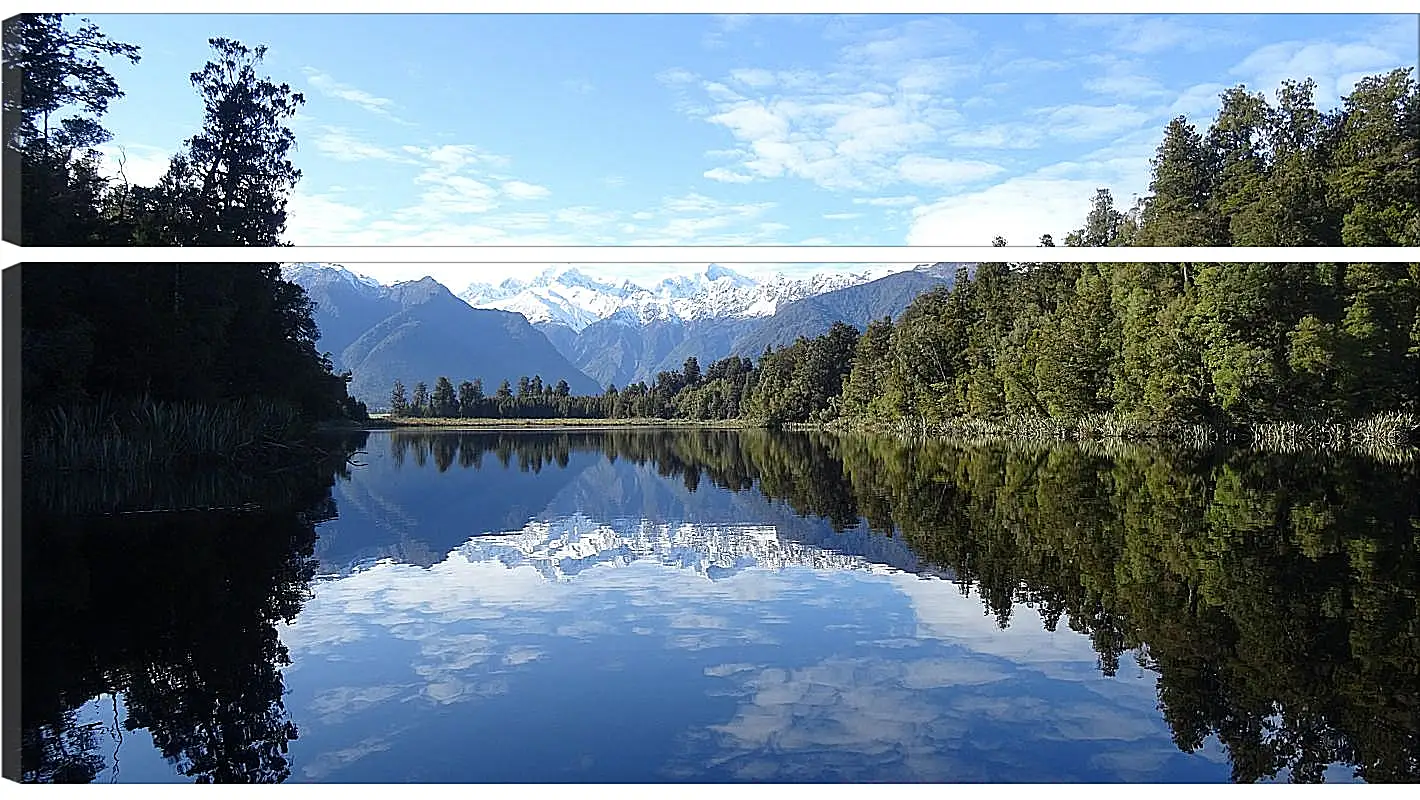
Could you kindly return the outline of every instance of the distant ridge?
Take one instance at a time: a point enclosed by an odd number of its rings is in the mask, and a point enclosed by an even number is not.
[[[453,381],[482,379],[485,393],[491,395],[503,379],[515,384],[520,376],[540,375],[546,384],[565,379],[574,393],[600,393],[604,387],[575,366],[519,313],[472,308],[431,277],[385,287],[337,266],[300,264],[285,268],[286,279],[303,286],[315,304],[315,319],[322,333],[316,347],[330,354],[335,369],[352,371],[351,395],[367,403],[372,411],[387,410],[393,381],[401,380],[410,391],[419,380],[431,387],[440,375]]]

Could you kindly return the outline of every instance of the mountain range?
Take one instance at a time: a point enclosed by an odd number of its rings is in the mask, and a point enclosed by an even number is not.
[[[523,469],[517,459],[498,461],[499,435],[486,433],[441,434],[437,436],[373,433],[363,459],[366,466],[334,489],[341,515],[324,526],[315,551],[325,575],[341,575],[382,558],[430,566],[455,551],[471,561],[498,561],[508,566],[530,565],[549,580],[562,580],[594,566],[619,566],[646,559],[684,568],[714,580],[747,568],[805,567],[861,570],[876,565],[919,574],[940,574],[921,561],[901,538],[874,533],[865,525],[840,530],[822,518],[802,515],[758,491],[730,491],[705,480],[693,489],[661,473],[657,463],[612,458],[594,441],[572,446],[565,460],[551,460],[536,471]],[[432,451],[427,461],[419,460],[419,448],[452,447],[459,449],[446,470]],[[398,440],[408,439],[408,455],[398,459]]]
[[[387,407],[390,388],[396,377],[408,386],[444,375],[455,381],[479,377],[490,394],[500,380],[540,374],[545,383],[565,378],[575,393],[600,393],[606,386],[653,380],[657,372],[678,369],[693,355],[704,366],[730,355],[757,358],[764,350],[823,333],[838,320],[862,329],[873,320],[898,316],[918,294],[952,281],[957,264],[934,264],[905,269],[878,267],[846,273],[824,273],[798,279],[777,275],[759,281],[714,263],[693,274],[666,278],[650,288],[598,279],[573,268],[551,268],[526,281],[510,279],[497,284],[472,283],[458,296],[431,278],[385,286],[334,265],[299,264],[286,267],[286,278],[304,286],[315,303],[321,350],[329,353],[337,370],[352,370],[351,393],[377,411]]]
[[[523,314],[531,323],[561,325],[577,332],[598,321],[614,318],[629,324],[645,325],[658,321],[691,321],[709,319],[769,317],[790,302],[862,283],[895,271],[889,267],[876,267],[849,273],[822,273],[798,280],[777,274],[763,280],[754,279],[717,264],[711,264],[695,274],[668,277],[648,288],[626,281],[616,283],[591,277],[574,267],[551,267],[528,281],[509,279],[498,284],[472,283],[459,296],[474,307],[513,311]]]
[[[838,320],[862,329],[876,319],[899,316],[916,296],[939,285],[949,285],[955,274],[956,264],[934,264],[891,273],[873,280],[868,272],[800,281],[766,282],[769,287],[756,303],[729,307],[740,312],[711,313],[700,308],[693,313],[637,317],[623,308],[578,330],[550,320],[536,324],[572,363],[602,384],[624,385],[643,380],[650,382],[658,372],[680,369],[688,357],[695,356],[703,367],[730,354],[757,359],[766,348],[791,345],[799,336],[812,338],[827,331]],[[758,313],[771,304],[774,310],[769,314]]]
[[[599,393],[603,387],[568,361],[551,342],[519,313],[473,308],[431,277],[384,286],[334,265],[298,264],[284,268],[285,278],[304,287],[315,305],[315,320],[321,332],[317,350],[329,353],[336,371],[351,370],[350,394],[375,410],[387,409],[393,381],[401,380],[410,391],[419,380],[431,387],[440,375],[455,381],[480,378],[488,395],[505,379],[515,383],[520,376],[540,375],[547,384],[566,379],[573,393]]]

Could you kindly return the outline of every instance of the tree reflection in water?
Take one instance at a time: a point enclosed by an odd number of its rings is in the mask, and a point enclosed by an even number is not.
[[[575,451],[646,464],[690,490],[756,491],[844,530],[866,520],[875,531],[903,538],[924,561],[955,576],[964,590],[974,590],[1001,627],[1019,623],[1033,611],[1049,631],[1062,623],[1091,640],[1103,672],[1112,676],[1126,651],[1157,675],[1159,707],[1179,748],[1193,752],[1215,735],[1230,755],[1233,780],[1322,781],[1330,764],[1348,765],[1364,781],[1420,781],[1420,617],[1416,603],[1420,479],[1413,459],[1250,452],[1173,452],[1131,447],[977,444],[763,431],[619,430],[554,432],[391,432],[387,441],[401,469],[456,470],[497,464],[533,473],[564,468]],[[290,773],[285,748],[298,732],[282,704],[281,666],[288,660],[274,623],[294,617],[308,596],[315,522],[333,515],[329,474],[303,504],[254,513],[84,518],[26,518],[24,546],[24,779],[85,782],[107,767],[93,727],[80,726],[73,711],[94,697],[120,692],[127,706],[126,729],[144,728],[182,774],[204,781],[281,781]]]
[[[250,504],[249,510],[59,515],[29,506],[22,521],[22,779],[28,781],[89,782],[117,755],[100,753],[99,724],[79,724],[77,710],[92,698],[109,695],[117,718],[119,695],[124,703],[123,730],[147,729],[162,754],[182,774],[198,782],[281,782],[289,776],[288,743],[299,735],[284,706],[281,668],[291,662],[274,623],[293,619],[309,596],[316,524],[335,515],[329,489],[338,474],[348,478],[343,457],[360,444],[351,441],[333,462],[265,481],[266,497],[254,493],[251,482],[238,482],[249,491],[240,497],[204,497],[208,505],[226,507]]]

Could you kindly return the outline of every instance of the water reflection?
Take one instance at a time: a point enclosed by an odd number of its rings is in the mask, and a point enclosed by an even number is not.
[[[343,455],[359,442],[339,446],[330,462],[264,479],[203,476],[178,492],[184,503],[202,502],[225,511],[175,510],[146,513],[131,508],[136,497],[123,486],[92,486],[71,477],[71,499],[61,505],[62,516],[40,506],[48,481],[30,483],[22,525],[22,778],[27,781],[89,782],[107,770],[109,780],[121,775],[124,736],[139,730],[148,750],[165,760],[169,772],[197,782],[279,782],[289,777],[288,743],[298,736],[284,703],[282,667],[291,662],[275,624],[293,619],[309,596],[309,583],[316,571],[314,526],[334,515],[330,484],[344,469]],[[137,500],[147,503],[167,493],[148,485]]]
[[[52,656],[54,714],[78,715],[59,744],[39,725],[32,751],[53,752],[33,780],[110,779],[113,717],[128,714],[127,731],[147,729],[164,761],[125,749],[121,779],[195,778],[336,781],[1146,781],[1418,780],[1416,544],[1420,539],[1420,483],[1413,465],[1295,455],[1167,453],[1142,449],[977,446],[769,432],[623,430],[563,432],[395,432],[371,435],[362,466],[334,484],[334,507],[286,561],[218,568],[218,554],[172,552],[138,569],[123,548],[57,554],[44,578],[56,596],[77,562],[107,580],[105,612],[120,614],[110,637],[130,649],[82,682],[62,675],[84,661]],[[242,699],[198,697],[153,710],[135,675],[145,666],[179,688],[197,684],[169,662],[184,659],[242,677]],[[231,580],[253,596],[209,631],[168,621],[160,600],[199,617],[217,610],[172,599]],[[237,683],[202,678],[209,696]],[[268,518],[261,527],[276,537],[283,523]],[[129,593],[152,598],[123,608]]]

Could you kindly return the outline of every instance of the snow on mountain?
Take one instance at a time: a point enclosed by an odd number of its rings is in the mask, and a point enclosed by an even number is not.
[[[458,296],[476,308],[499,309],[523,314],[531,323],[553,322],[567,325],[579,331],[587,325],[610,315],[623,306],[630,297],[645,290],[626,281],[619,285],[598,280],[574,268],[549,268],[528,282],[508,279],[496,285],[472,283]]]
[[[383,292],[385,287],[374,279],[356,274],[338,264],[329,263],[299,262],[281,266],[283,280],[304,285],[323,283],[337,280],[346,282],[363,294],[378,294]]]
[[[818,569],[884,572],[893,569],[870,561],[863,556],[833,551],[781,538],[773,525],[669,523],[630,519],[601,522],[579,515],[552,521],[531,521],[521,531],[475,536],[455,550],[469,561],[498,561],[509,567],[530,565],[550,581],[564,580],[594,566],[623,566],[646,559],[690,571],[715,580],[751,567],[781,569],[797,566]]]
[[[797,280],[778,274],[759,281],[715,263],[698,272],[666,278],[648,289],[628,281],[615,284],[593,278],[574,268],[550,268],[527,282],[510,279],[496,285],[474,282],[459,296],[475,308],[495,308],[522,313],[531,323],[559,323],[578,331],[599,320],[613,318],[645,324],[658,320],[695,320],[708,318],[767,317],[792,301],[864,283],[897,271],[889,267],[876,267],[850,273],[821,273]]]

